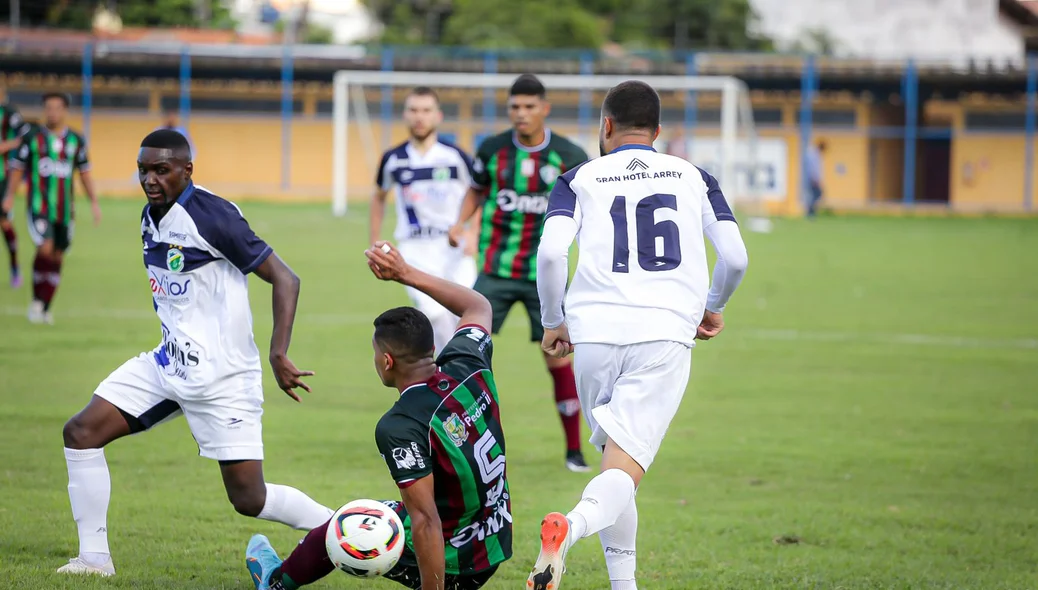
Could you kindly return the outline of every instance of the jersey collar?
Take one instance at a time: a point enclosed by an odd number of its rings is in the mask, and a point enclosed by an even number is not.
[[[195,185],[190,181],[188,185],[185,189],[177,199],[176,202],[182,206],[186,205],[186,204],[191,198],[195,192]]]
[[[514,146],[521,151],[533,153],[534,152],[538,152],[544,150],[550,142],[551,138],[551,132],[550,128],[545,127],[544,131],[545,135],[544,139],[538,146],[525,146],[519,141],[517,132],[513,130],[512,139]]]
[[[642,144],[624,144],[610,152],[610,154],[628,150],[639,150],[650,151],[655,152],[656,150],[651,146],[646,145]]]

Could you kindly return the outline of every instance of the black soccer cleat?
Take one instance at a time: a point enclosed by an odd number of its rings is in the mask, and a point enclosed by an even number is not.
[[[568,451],[566,458],[566,468],[572,472],[582,473],[589,472],[591,469],[586,462],[580,450],[576,450],[572,451]]]

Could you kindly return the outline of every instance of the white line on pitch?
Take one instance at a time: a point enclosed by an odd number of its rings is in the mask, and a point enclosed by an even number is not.
[[[997,349],[1038,349],[1038,338],[976,338],[961,336],[914,334],[890,334],[826,331],[807,331],[792,329],[776,329],[730,328],[728,332],[733,339],[744,339],[768,341],[895,344],[910,346],[926,346],[960,348]],[[138,320],[145,321],[155,319],[155,314],[150,310],[71,308],[63,308],[55,315],[59,323],[64,318],[115,320]],[[345,326],[370,325],[374,316],[367,314],[329,314],[301,313],[297,319],[301,323],[313,325],[330,325]],[[27,308],[7,306],[0,309],[0,316],[24,316]]]

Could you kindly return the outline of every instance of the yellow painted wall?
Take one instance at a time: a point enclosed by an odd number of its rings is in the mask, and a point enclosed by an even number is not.
[[[1023,200],[1025,157],[1025,142],[1022,135],[991,134],[959,134],[953,141],[951,198],[954,204],[964,209],[1011,209],[1021,207]]]

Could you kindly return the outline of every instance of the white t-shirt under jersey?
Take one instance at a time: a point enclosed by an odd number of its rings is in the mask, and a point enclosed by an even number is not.
[[[714,178],[683,159],[655,152],[650,146],[628,145],[569,171],[558,180],[551,194],[539,253],[538,285],[542,303],[543,325],[553,327],[563,322],[562,294],[565,289],[565,269],[556,268],[576,235],[579,255],[578,265],[564,300],[565,320],[573,343],[602,343],[620,345],[654,341],[673,341],[692,346],[709,299],[712,312],[721,310],[745,269],[745,250],[731,209]],[[719,252],[737,259],[735,280],[715,275],[716,292],[712,292],[703,229],[716,225],[729,227],[720,243],[707,231]]]
[[[228,389],[245,391],[260,385],[262,377],[261,359],[253,335],[247,276],[262,264],[272,252],[271,248],[253,232],[236,205],[192,183],[156,225],[146,205],[142,213],[141,224],[144,263],[148,276],[155,310],[161,322],[162,341],[152,355],[169,387],[182,399],[203,399],[214,392]]]

